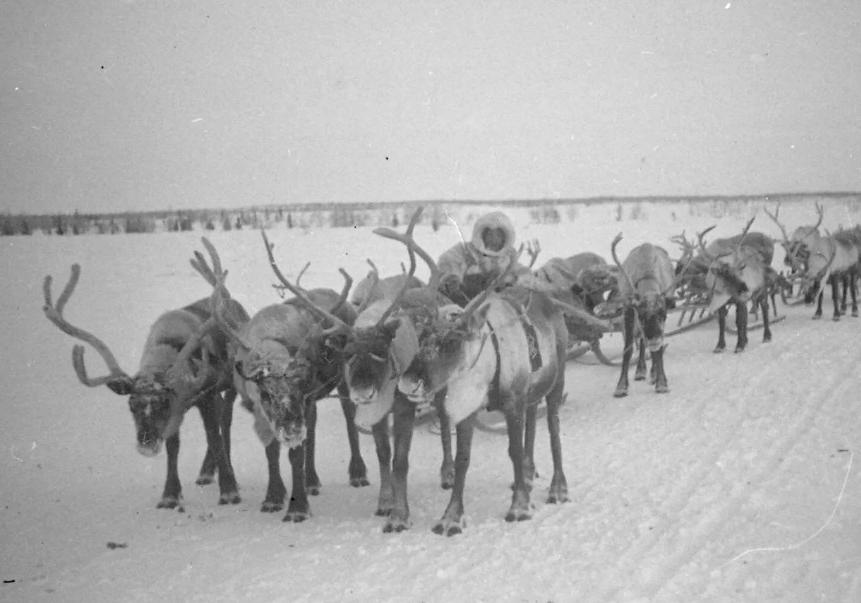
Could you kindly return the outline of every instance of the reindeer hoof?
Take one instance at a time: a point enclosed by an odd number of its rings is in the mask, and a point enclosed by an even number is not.
[[[272,513],[281,511],[283,508],[283,502],[275,501],[271,501],[265,500],[261,506],[260,511],[266,513]]]
[[[552,488],[548,495],[546,502],[550,504],[557,504],[569,502],[569,497],[566,489],[553,490]]]
[[[645,380],[645,373],[635,373],[634,378],[635,381],[641,381]]]
[[[745,351],[745,346],[737,346],[734,351],[735,354],[741,353]]]
[[[350,486],[355,487],[355,488],[369,486],[371,482],[365,476],[350,478],[349,482]]]
[[[411,523],[408,517],[401,512],[395,513],[394,512],[389,515],[389,518],[383,526],[383,533],[399,533],[409,529],[411,527]]]
[[[840,319],[840,315],[836,315],[831,319],[835,322],[838,322]]]
[[[181,512],[184,510],[181,505],[181,496],[164,496],[157,504],[157,508],[172,509],[177,509]]]
[[[379,506],[375,512],[375,516],[382,517],[387,517],[391,514],[392,510],[393,509],[389,507]]]
[[[718,354],[722,353],[725,351],[725,347],[721,346],[716,346],[713,351],[713,353]]]
[[[241,498],[238,492],[234,491],[233,492],[223,493],[220,495],[218,503],[219,505],[232,504],[237,504],[241,502]]]
[[[453,521],[449,520],[441,521],[432,527],[432,532],[439,535],[444,535],[449,537],[462,534],[465,527],[465,522],[462,520]]]
[[[288,511],[281,521],[286,522],[300,523],[306,520],[311,517],[310,511]]]
[[[201,473],[198,477],[195,482],[196,484],[201,486],[210,484],[214,482],[214,474],[210,473]]]
[[[625,397],[628,393],[627,388],[617,388],[614,392],[613,396],[617,398]]]
[[[506,514],[505,518],[506,522],[523,521],[531,519],[531,514],[528,510],[518,509],[512,509]]]
[[[655,388],[656,393],[668,393],[670,390],[667,384],[657,384]]]

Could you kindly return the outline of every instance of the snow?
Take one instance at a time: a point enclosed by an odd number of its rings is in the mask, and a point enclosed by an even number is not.
[[[717,335],[714,323],[671,338],[665,361],[671,392],[660,396],[642,382],[633,382],[628,398],[612,398],[618,369],[597,364],[589,354],[566,370],[567,403],[562,410],[563,449],[571,501],[561,505],[544,504],[551,466],[545,425],[538,427],[536,458],[540,475],[533,490],[534,516],[529,522],[505,523],[512,474],[504,435],[476,431],[465,496],[468,529],[451,539],[430,532],[449,498],[438,486],[440,443],[424,423],[415,430],[410,461],[411,531],[383,535],[381,518],[375,516],[379,472],[370,436],[360,442],[373,485],[356,490],[347,483],[348,450],[339,404],[321,400],[317,450],[323,490],[311,500],[313,518],[301,524],[282,523],[280,515],[259,512],[266,485],[266,460],[246,410],[235,409],[233,461],[243,500],[239,505],[219,506],[217,487],[193,484],[206,446],[200,419],[190,414],[183,424],[180,475],[184,488],[184,512],[155,509],[164,480],[164,457],[146,458],[137,453],[127,404],[106,389],[80,386],[69,363],[72,341],[41,316],[41,280],[52,273],[56,296],[73,261],[82,263],[82,278],[65,312],[68,319],[105,339],[126,371],[134,372],[149,324],[162,312],[208,294],[208,287],[187,263],[202,233],[163,233],[146,235],[4,238],[2,256],[4,346],[0,466],[2,517],[0,524],[0,601],[264,600],[312,601],[861,601],[861,380],[858,318],[812,321],[810,307],[780,308],[787,318],[774,326],[774,340],[766,345],[755,331],[744,354],[712,354]],[[615,204],[584,207],[558,224],[530,224],[527,209],[510,212],[522,239],[539,238],[543,249],[539,261],[590,249],[608,257],[611,238],[622,230],[621,253],[648,239],[678,253],[667,237],[718,223],[714,236],[734,235],[760,205],[741,201],[722,205],[647,203],[618,217]],[[404,251],[365,228],[310,231],[280,229],[269,232],[283,271],[292,277],[310,260],[303,285],[340,287],[339,265],[360,278],[370,256],[385,274],[399,269]],[[252,312],[278,300],[258,232],[209,232],[229,271],[228,288]],[[434,255],[457,240],[457,229],[418,227],[417,239]],[[827,207],[825,227],[858,223],[857,201]],[[780,210],[787,229],[814,221],[813,205],[807,201]],[[761,212],[753,228],[780,235]],[[86,353],[92,375],[104,370],[95,351]],[[469,233],[472,208],[453,215]],[[604,338],[608,353],[620,351],[618,334]]]

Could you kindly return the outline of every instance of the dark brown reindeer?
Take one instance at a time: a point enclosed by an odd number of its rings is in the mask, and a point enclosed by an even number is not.
[[[250,400],[257,433],[265,448],[269,471],[268,487],[261,509],[264,513],[282,510],[287,492],[280,474],[280,445],[287,446],[292,472],[292,489],[284,521],[301,522],[311,516],[308,494],[318,495],[321,485],[315,466],[317,401],[328,396],[333,389],[337,389],[345,419],[350,450],[349,481],[354,488],[369,485],[365,465],[360,453],[358,435],[354,422],[355,409],[349,400],[347,388],[343,380],[341,352],[326,331],[330,318],[338,324],[351,324],[355,319],[355,311],[346,300],[352,280],[342,270],[346,283],[340,294],[330,289],[303,290],[286,279],[276,264],[270,243],[263,231],[263,238],[271,266],[284,287],[296,296],[281,303],[266,306],[243,324],[238,324],[223,312],[222,296],[225,273],[221,274],[213,293],[216,318],[234,343],[234,379],[236,388],[245,399]],[[326,312],[317,310],[318,306],[328,308]]]
[[[748,324],[748,303],[761,310],[763,325],[763,342],[769,342],[772,338],[769,320],[769,294],[775,273],[770,267],[774,249],[773,241],[764,235],[748,232],[756,216],[748,221],[741,235],[722,240],[734,242],[705,246],[702,238],[715,227],[713,226],[698,234],[698,244],[700,255],[708,264],[705,286],[709,294],[709,313],[717,312],[719,332],[718,342],[714,350],[718,354],[726,349],[726,322],[729,304],[733,304],[735,308],[737,335],[736,353],[744,351],[748,342],[747,330]]]
[[[553,467],[548,503],[568,501],[567,485],[563,469],[558,412],[563,400],[567,332],[561,307],[546,294],[515,285],[493,293],[496,283],[491,283],[483,293],[472,300],[462,311],[454,306],[442,307],[432,327],[421,334],[418,358],[398,381],[398,389],[413,399],[428,398],[445,389],[444,410],[457,429],[457,451],[455,459],[455,478],[450,500],[440,520],[433,528],[434,533],[450,535],[460,534],[465,527],[463,494],[470,457],[475,415],[482,408],[502,411],[506,418],[509,440],[508,452],[513,466],[514,478],[512,500],[505,517],[507,521],[522,521],[531,518],[530,491],[535,474],[534,449],[537,404],[544,398],[547,403],[547,418]],[[568,306],[569,311],[588,313]]]
[[[430,320],[438,305],[451,302],[437,293],[438,275],[433,269],[429,285],[417,287],[415,254],[409,244],[410,266],[406,274],[381,279],[373,272],[355,323],[351,326],[331,317],[332,324],[341,323],[340,332],[347,333],[347,342],[344,348],[344,369],[351,400],[357,405],[356,422],[371,426],[380,467],[380,488],[376,515],[386,516],[383,532],[400,532],[410,527],[407,485],[409,454],[417,404],[395,388],[397,380],[412,362],[417,351],[418,336]],[[450,430],[446,415],[440,414],[443,461],[440,473],[442,488],[450,488],[454,479]],[[405,236],[383,227],[374,231],[381,236],[402,241],[412,241],[412,232],[421,214],[420,207],[411,218]],[[432,267],[433,260],[420,250],[419,255]],[[389,414],[392,418],[393,438],[390,442]],[[439,408],[443,393],[432,402]]]
[[[127,396],[135,427],[138,452],[146,456],[155,456],[165,441],[167,453],[167,476],[158,508],[181,508],[181,484],[178,476],[177,461],[180,446],[179,425],[187,409],[196,405],[204,422],[208,447],[196,484],[210,484],[217,468],[220,491],[219,504],[237,504],[240,499],[230,459],[230,432],[233,404],[236,394],[232,384],[225,336],[214,327],[208,299],[203,299],[185,307],[162,314],[151,327],[143,351],[138,372],[133,377],[122,370],[107,345],[91,333],[69,323],[62,313],[77,284],[80,274],[80,266],[74,263],[69,281],[54,306],[51,296],[51,277],[46,275],[44,283],[44,311],[47,318],[64,332],[91,345],[106,363],[110,374],[95,378],[88,377],[84,362],[84,347],[76,344],[73,349],[73,365],[80,382],[90,387],[105,385],[118,395]],[[191,265],[209,281],[214,271],[220,271],[220,259],[209,241],[203,241],[211,256],[213,267],[209,267],[199,251]],[[248,319],[245,310],[236,301],[228,300],[231,314]]]
[[[645,243],[633,249],[622,263],[618,257],[615,249],[622,237],[621,233],[614,238],[611,247],[611,254],[620,271],[618,303],[622,303],[624,320],[624,349],[620,376],[614,394],[615,398],[628,395],[628,374],[635,338],[640,340],[640,345],[635,380],[646,379],[645,349],[649,349],[651,356],[651,379],[657,393],[664,393],[669,391],[663,360],[664,347],[663,336],[668,306],[673,303],[669,297],[675,289],[679,281],[675,276],[670,258],[664,249],[649,243]]]

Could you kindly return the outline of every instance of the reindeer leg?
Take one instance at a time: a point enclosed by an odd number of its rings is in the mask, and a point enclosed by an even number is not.
[[[620,376],[614,393],[614,397],[623,397],[627,395],[628,391],[628,372],[634,344],[634,324],[635,312],[634,308],[629,307],[625,309],[624,318],[624,346]]]
[[[308,519],[311,515],[306,486],[305,462],[306,458],[306,450],[305,443],[289,449],[288,454],[288,458],[290,462],[292,471],[292,488],[287,511],[282,521],[298,523]]]
[[[850,282],[849,287],[851,294],[852,305],[851,306],[851,316],[858,317],[858,310],[856,286],[857,275],[853,272],[850,277]]]
[[[848,306],[847,302],[847,298],[849,283],[849,274],[847,273],[840,278],[841,286],[842,284],[841,301],[840,306],[841,314],[845,314]]]
[[[839,285],[840,277],[833,275],[830,277],[832,292],[832,297],[834,309],[833,320],[837,322],[840,318],[841,312],[839,308],[839,304],[838,300],[839,294]]]
[[[286,488],[280,474],[280,444],[277,439],[273,439],[270,444],[265,447],[268,469],[268,483],[266,495],[261,507],[261,512],[276,512],[283,509],[284,499],[286,496]]]
[[[529,490],[526,483],[523,467],[524,448],[523,444],[524,428],[524,409],[517,408],[517,404],[513,401],[503,405],[508,431],[509,446],[508,450],[514,471],[514,484],[511,505],[505,517],[506,522],[527,520],[531,518]]]
[[[400,392],[396,392],[393,408],[393,424],[394,454],[392,464],[392,476],[393,506],[383,530],[384,533],[404,531],[410,527],[408,498],[407,493],[407,481],[409,465],[409,455],[414,425],[416,405],[408,401]]]
[[[824,293],[821,287],[817,290],[816,295],[817,306],[814,314],[812,319],[820,319],[822,316],[822,309],[823,297]]]
[[[321,482],[316,471],[315,459],[316,437],[317,409],[315,401],[307,401],[305,411],[306,435],[304,443],[305,454],[304,463],[305,487],[308,494],[315,496],[319,495],[321,487]]]
[[[669,392],[668,384],[664,369],[663,355],[666,346],[662,346],[661,348],[655,351],[651,352],[652,367],[655,374],[655,391],[658,393],[665,393]]]
[[[738,334],[735,352],[739,353],[744,351],[748,342],[747,332],[748,318],[748,309],[746,303],[742,302],[738,302],[736,305],[736,325]]]
[[[553,474],[547,499],[547,503],[563,503],[568,501],[567,481],[565,477],[562,465],[562,454],[560,428],[559,411],[563,401],[564,378],[560,378],[546,398],[547,408],[547,422],[553,466]],[[564,372],[564,363],[559,370]]]
[[[717,346],[713,349],[714,353],[720,353],[724,351],[726,347],[725,330],[726,332],[726,322],[728,310],[726,305],[725,305],[718,309],[717,315],[718,319],[718,326],[719,336]]]
[[[232,469],[231,452],[231,434],[233,414],[234,404],[237,394],[236,389],[230,388],[221,395],[223,400],[221,414],[221,430],[225,453]]]
[[[215,462],[215,457],[213,452],[208,446],[200,468],[198,476],[195,482],[198,485],[207,485],[213,483],[216,469]]]
[[[230,460],[231,434],[233,406],[237,394],[233,387],[218,395],[222,398],[219,423],[219,427],[228,464],[232,465]],[[202,463],[196,483],[198,485],[206,485],[213,482],[215,473],[217,466],[215,453],[211,447],[207,446],[206,454]],[[198,405],[202,420],[204,410]]]
[[[167,474],[162,496],[161,500],[157,503],[157,508],[165,508],[172,509],[177,508],[181,513],[183,510],[181,503],[182,498],[181,491],[181,485],[178,475],[177,462],[180,443],[179,435],[178,433],[166,439],[165,443],[167,462]]]
[[[372,429],[379,466],[380,474],[380,486],[377,509],[375,513],[378,516],[388,516],[392,509],[394,504],[394,496],[392,487],[391,464],[391,460],[392,452],[389,437],[388,416],[384,416],[377,424],[373,425]]]
[[[634,378],[635,381],[645,380],[647,369],[645,354],[646,348],[644,338],[638,338],[638,358]]]
[[[537,475],[534,459],[534,447],[537,417],[537,404],[531,404],[526,408],[525,415],[524,448],[523,462],[522,465],[527,490],[531,492],[534,479]]]
[[[350,451],[350,460],[348,468],[349,482],[352,487],[361,487],[371,485],[367,476],[367,469],[360,451],[358,431],[354,422],[356,410],[355,404],[350,400],[348,386],[344,382],[338,384],[339,399],[346,424],[347,434]]]
[[[476,413],[473,413],[456,425],[457,439],[457,448],[454,462],[455,468],[455,478],[449,502],[440,521],[431,530],[437,534],[451,536],[462,533],[465,526],[463,515],[464,511],[463,496],[466,474],[470,463],[471,445],[474,429]]]
[[[433,403],[436,409],[438,416],[440,428],[440,437],[443,455],[443,459],[440,470],[441,489],[451,489],[454,484],[455,474],[454,461],[452,456],[451,435],[451,427],[449,418],[444,408],[445,390],[436,393]]]
[[[763,328],[763,342],[770,342],[772,339],[772,333],[770,329],[769,309],[769,305],[767,297],[760,301],[762,306]]]
[[[208,446],[213,452],[218,469],[218,478],[220,494],[219,504],[236,504],[241,501],[232,468],[226,455],[222,438],[220,419],[222,411],[222,399],[216,391],[207,399],[200,402],[199,406],[203,420]]]

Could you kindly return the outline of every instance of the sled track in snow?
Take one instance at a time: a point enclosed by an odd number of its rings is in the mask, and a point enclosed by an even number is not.
[[[730,425],[721,427],[722,434],[712,442],[692,470],[671,491],[670,495],[658,510],[659,520],[649,532],[635,539],[619,559],[616,569],[606,575],[600,598],[609,601],[643,598],[650,601],[660,595],[682,568],[686,566],[723,525],[727,523],[750,497],[753,489],[744,484],[756,484],[779,470],[792,448],[798,445],[810,429],[816,416],[828,402],[837,404],[851,396],[855,385],[850,372],[833,371],[812,390],[787,393],[805,401],[789,427],[772,440],[759,442],[757,461],[744,472],[743,480],[705,479],[714,472],[721,471],[720,460],[725,451],[744,449],[744,425],[751,400],[763,387],[785,378],[786,370],[783,360],[788,360],[795,350],[785,345],[776,359],[747,383],[738,397],[737,419]],[[667,429],[668,434],[684,428],[684,423],[700,412],[706,412],[706,404],[727,404],[727,400],[716,393],[715,397],[692,409]],[[711,491],[715,481],[722,482],[723,493],[717,496]],[[687,518],[691,520],[675,523],[666,518]],[[717,504],[701,505],[719,500],[724,495],[724,501]],[[854,353],[853,361],[858,363],[860,354]],[[683,534],[679,524],[684,524]],[[620,588],[621,583],[630,587]]]

